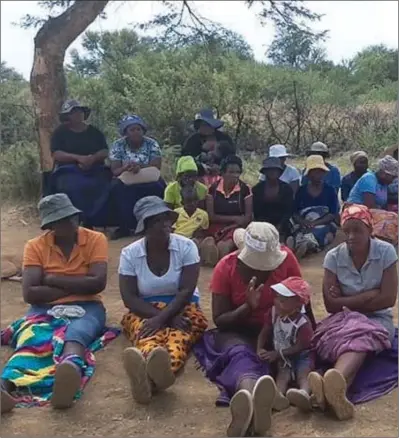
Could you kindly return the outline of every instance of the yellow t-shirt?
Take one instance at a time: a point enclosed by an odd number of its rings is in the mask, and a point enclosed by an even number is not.
[[[164,199],[165,202],[172,205],[174,209],[182,207],[181,187],[178,181],[176,181],[169,184],[168,185],[165,190]],[[202,201],[206,198],[208,191],[207,187],[203,184],[197,181],[195,183],[195,187],[199,201]]]
[[[189,216],[183,207],[174,210],[179,214],[177,221],[174,225],[174,232],[188,238],[192,238],[195,231],[199,229],[203,229],[204,230],[209,228],[209,218],[207,212],[201,209],[197,208],[197,209],[192,216]]]

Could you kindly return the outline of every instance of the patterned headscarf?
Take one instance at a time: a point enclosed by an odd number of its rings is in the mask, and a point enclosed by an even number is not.
[[[383,171],[387,174],[396,177],[398,177],[398,161],[392,157],[388,155],[386,155],[386,156],[378,161],[378,169]]]
[[[368,207],[364,205],[356,204],[350,204],[352,205],[345,206],[341,214],[341,226],[343,226],[348,220],[352,219],[356,219],[361,221],[372,230],[374,221],[373,222],[373,217]]]

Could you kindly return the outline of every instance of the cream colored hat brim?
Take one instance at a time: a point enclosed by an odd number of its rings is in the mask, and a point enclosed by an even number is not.
[[[283,263],[287,256],[287,252],[279,248],[274,253],[266,252],[254,251],[245,247],[244,238],[246,230],[241,228],[234,231],[233,240],[239,251],[238,258],[240,260],[247,266],[255,270],[260,271],[272,271],[279,267]]]

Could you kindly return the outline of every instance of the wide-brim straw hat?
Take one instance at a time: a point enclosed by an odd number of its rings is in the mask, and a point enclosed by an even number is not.
[[[50,225],[61,220],[74,216],[83,212],[80,210],[73,206],[72,202],[67,195],[62,193],[57,193],[59,194],[50,195],[43,198],[39,201],[38,206],[39,213],[41,221],[41,229],[48,229]]]
[[[318,155],[311,155],[307,157],[306,161],[305,170],[304,174],[307,175],[311,170],[318,169],[325,170],[323,171],[329,172],[329,168],[326,165],[322,156]]]
[[[279,239],[279,234],[277,230],[272,224],[264,222],[251,222],[246,229],[239,229],[235,230],[233,237],[234,242],[239,251],[238,258],[247,266],[257,271],[273,271],[283,263],[287,256],[287,252],[282,250]]]
[[[179,215],[174,211],[170,209],[162,199],[156,196],[148,196],[139,200],[135,205],[134,210],[134,214],[136,218],[137,222],[136,230],[136,234],[139,234],[143,232],[145,228],[145,220],[152,217],[165,213],[169,213],[173,221],[176,221]]]

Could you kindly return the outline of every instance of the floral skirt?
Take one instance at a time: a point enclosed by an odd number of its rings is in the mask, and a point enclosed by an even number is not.
[[[207,320],[202,311],[197,303],[191,303],[185,307],[182,315],[191,321],[191,327],[189,331],[182,331],[174,328],[166,327],[158,331],[152,336],[144,338],[139,338],[138,335],[146,319],[141,318],[130,312],[124,315],[121,323],[125,334],[135,347],[140,350],[146,358],[156,347],[164,347],[169,353],[173,372],[177,373],[185,364],[192,347],[202,336],[208,325]],[[166,304],[161,302],[155,302],[151,304],[160,309],[166,307]]]

